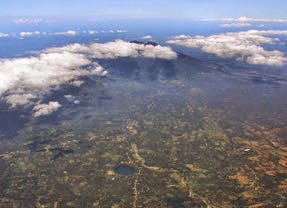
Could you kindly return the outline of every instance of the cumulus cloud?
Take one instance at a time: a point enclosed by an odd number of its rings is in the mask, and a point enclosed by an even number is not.
[[[91,62],[82,55],[69,53],[67,52],[63,52],[61,53],[56,53],[42,54],[38,57],[25,58],[9,59],[5,59],[0,61],[1,65],[0,89],[0,93],[2,93],[9,89],[14,88],[20,85],[24,87],[31,87],[35,89],[42,88],[46,88],[52,85],[57,85],[63,82],[71,79],[82,72],[76,69],[83,65]]]
[[[43,32],[35,31],[31,31],[33,32],[21,32],[20,31],[19,36],[23,37],[30,36],[38,35],[47,34],[45,32],[41,33]]]
[[[21,37],[25,37],[39,35],[66,35],[73,36],[77,35],[77,32],[73,30],[67,30],[69,31],[59,32],[51,32],[51,33],[36,31],[30,31],[26,32],[28,31],[20,32],[19,35]],[[92,34],[92,31],[88,31],[89,34]]]
[[[88,30],[87,33],[90,34],[95,34],[100,33],[98,31],[94,30]]]
[[[245,27],[249,27],[253,26],[249,23],[227,23],[225,24],[221,24],[220,27],[227,28],[237,28]]]
[[[123,29],[110,30],[104,31],[105,30],[100,31],[94,30],[90,29],[92,30],[86,30],[82,31],[83,33],[92,35],[100,33],[124,33],[128,32],[127,30]]]
[[[167,42],[171,44],[176,44],[194,48],[200,48],[205,52],[215,54],[221,57],[234,57],[238,60],[246,61],[247,63],[254,64],[263,64],[277,66],[281,66],[286,63],[287,59],[281,51],[275,50],[272,51],[266,50],[260,45],[265,44],[269,44],[273,43],[279,39],[268,37],[265,36],[270,35],[287,35],[287,30],[267,30],[263,31],[253,30],[238,32],[213,35],[207,37],[203,36],[177,36]]]
[[[42,35],[67,35],[74,36],[78,34],[77,31],[73,30],[68,30],[66,31],[52,32],[48,32],[30,31],[24,31],[19,33],[19,36],[23,37],[27,36]],[[94,30],[90,29],[92,30],[83,30],[82,33],[92,35],[100,33],[125,33],[129,31],[122,29],[111,30],[103,31],[105,30],[100,31]],[[7,34],[0,33],[0,37],[2,37],[1,34],[2,34],[4,38],[4,36],[8,36]]]
[[[97,43],[88,45],[78,44],[73,44],[57,48],[52,48],[39,52],[38,56],[24,58],[4,59],[0,59],[0,99],[11,105],[11,107],[16,107],[20,105],[25,105],[34,106],[35,115],[39,115],[47,111],[45,107],[56,107],[53,103],[46,106],[40,105],[41,108],[37,107],[43,97],[53,89],[57,89],[63,84],[73,85],[79,87],[85,82],[81,80],[81,77],[94,75],[101,76],[105,76],[108,72],[101,66],[97,63],[93,61],[93,58],[97,58],[136,57],[140,56],[154,58],[162,58],[167,59],[176,58],[176,53],[172,51],[170,47],[148,45],[132,43],[120,40],[101,44]]]
[[[6,96],[6,101],[7,103],[12,105],[12,107],[16,107],[18,105],[23,105],[30,102],[31,100],[36,98],[36,96],[30,93],[27,93],[27,95],[24,91],[23,94],[17,94],[17,92],[14,93],[16,94],[13,94]]]
[[[34,111],[33,116],[35,117],[39,117],[44,115],[48,115],[58,110],[61,106],[62,105],[55,101],[51,101],[47,104],[38,104],[34,106],[33,111]]]
[[[96,75],[104,76],[107,72],[102,67],[88,59],[85,55],[68,52],[63,51],[59,53],[42,53],[37,57],[6,59],[0,60],[0,96],[13,107],[25,104],[32,104],[31,99],[39,100],[41,96],[48,92],[52,88],[58,88],[61,84],[73,81],[69,84],[74,84],[75,80],[81,76]],[[90,69],[82,69],[86,65],[90,65]]]
[[[54,35],[69,35],[73,36],[77,34],[77,32],[73,30],[70,30],[62,32],[56,32],[52,34]]]
[[[89,57],[102,59],[103,58],[131,57],[137,57],[141,56],[149,58],[175,59],[178,55],[169,47],[157,45],[157,46],[141,44],[133,43],[121,40],[117,40],[112,42],[102,43],[94,43],[89,45],[73,44],[66,46],[58,48],[51,48],[46,51],[49,52],[60,52],[67,51],[75,53],[84,53],[89,55]]]
[[[272,22],[283,23],[287,23],[287,19],[285,18],[277,18],[273,19],[269,18],[252,18],[244,16],[242,16],[238,18],[215,18],[207,19],[203,19],[203,21],[220,21],[237,22]]]
[[[68,100],[74,100],[75,98],[75,96],[68,94],[69,95],[64,95],[64,97]]]
[[[79,87],[85,82],[81,80],[76,80],[70,83],[73,85]]]
[[[72,95],[65,95],[64,97],[70,102],[71,102],[77,105],[80,104],[80,101],[76,99],[76,97]]]
[[[147,35],[142,37],[140,38],[145,40],[147,39],[151,39],[154,38],[150,35]]]
[[[51,32],[29,31],[25,31],[19,32],[19,36],[21,37],[25,37],[39,35],[59,35],[66,36],[64,35],[74,36],[78,34],[77,31],[73,30],[66,30],[68,31]],[[100,33],[125,33],[129,31],[122,29],[119,29],[115,30],[102,31],[92,30],[85,30],[81,32],[87,34],[92,35]],[[0,31],[0,38],[3,37],[8,37],[9,35],[5,33],[1,33]],[[28,24],[29,23],[28,19],[25,18],[17,21],[19,21],[20,24],[21,20],[24,24],[26,19]],[[33,22],[32,19],[31,22]]]
[[[80,102],[79,100],[74,100],[73,103],[77,105],[81,103]]]
[[[77,31],[73,30],[69,30],[67,31],[53,32],[49,32],[31,31],[24,31],[19,33],[20,38],[21,37],[24,37],[38,35],[60,35],[64,36],[65,35],[74,36],[78,34]],[[116,30],[101,31],[101,33],[124,33],[128,30],[118,29]],[[82,33],[92,35],[100,33],[99,31],[95,30],[83,30]],[[7,37],[8,35],[9,34],[0,33],[0,37]]]
[[[123,29],[117,29],[116,32],[119,33],[124,33],[129,32],[127,30]]]
[[[185,39],[191,37],[187,35],[178,35],[173,37],[175,39]]]
[[[124,33],[129,32],[127,30],[123,29],[118,29],[114,30],[110,29],[111,30],[101,30],[100,33]]]
[[[0,33],[0,37],[8,37],[9,35],[4,33]]]

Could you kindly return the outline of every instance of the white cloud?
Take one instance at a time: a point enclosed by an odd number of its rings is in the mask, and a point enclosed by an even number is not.
[[[37,35],[46,34],[45,32],[43,33],[38,31],[35,31],[31,32],[21,32],[18,34],[22,37],[31,36]]]
[[[69,35],[73,36],[77,34],[77,32],[73,30],[67,30],[69,31],[61,32],[56,32],[52,34],[54,35]]]
[[[114,30],[102,30],[99,32],[104,33],[124,33],[129,32],[127,30],[123,29],[118,29]]]
[[[17,94],[17,92],[13,92],[16,94],[13,94],[6,96],[6,101],[7,103],[12,105],[12,107],[16,107],[18,105],[23,105],[28,103],[33,99],[37,98],[36,96],[30,93],[25,94],[25,91],[24,94]]]
[[[54,53],[42,54],[38,57],[26,58],[8,59],[0,60],[1,66],[0,89],[0,93],[2,93],[9,89],[15,88],[19,86],[25,87],[29,87],[39,89],[47,88],[54,85],[58,85],[65,81],[67,81],[82,73],[80,70],[76,70],[81,66],[91,62],[82,55],[65,52],[60,53]]]
[[[73,44],[58,48],[52,48],[41,51],[38,55],[34,57],[7,59],[0,59],[0,99],[11,105],[11,107],[28,104],[33,106],[42,101],[43,96],[50,92],[51,89],[57,89],[63,84],[68,84],[80,87],[83,83],[83,81],[79,79],[83,76],[88,76],[92,75],[105,76],[108,72],[101,66],[93,61],[91,59],[96,58],[136,57],[141,56],[145,57],[171,59],[172,58],[176,58],[176,53],[168,47],[147,45],[132,43],[120,40],[115,41],[101,44],[97,43],[88,45],[78,44]]]
[[[80,104],[80,101],[76,99],[76,97],[72,95],[65,95],[64,97],[70,102],[71,102],[77,105]]]
[[[225,24],[221,24],[220,27],[227,28],[237,28],[245,27],[249,27],[253,26],[249,23],[227,23]]]
[[[0,37],[8,37],[9,35],[4,33],[0,33]]]
[[[54,32],[50,33],[37,31],[31,31],[25,32],[27,31],[21,32],[19,34],[19,36],[24,37],[39,35],[68,35],[73,36],[77,35],[77,32],[73,30],[67,30],[69,31],[59,32]]]
[[[124,33],[128,32],[127,30],[123,29],[117,29],[115,30],[106,30],[108,31],[103,30],[99,31],[95,30],[84,30],[83,33],[89,34],[91,35],[101,33]]]
[[[150,35],[147,35],[142,37],[140,38],[145,40],[147,39],[151,39],[154,38]]]
[[[80,102],[79,100],[74,100],[73,103],[77,105],[81,103]]]
[[[44,115],[48,115],[58,110],[61,106],[62,105],[55,101],[51,101],[47,104],[38,104],[34,106],[33,111],[34,111],[33,116],[35,117],[39,117]]]
[[[87,33],[90,34],[95,34],[100,33],[98,31],[94,30],[88,30]]]
[[[17,24],[36,24],[41,23],[46,21],[41,18],[15,18],[14,20],[13,18],[13,22]]]
[[[267,35],[287,35],[287,30],[249,30],[251,31],[247,31],[252,34]]]
[[[85,82],[81,80],[75,80],[70,83],[73,85],[79,87]]]
[[[64,95],[64,97],[68,100],[74,100],[75,98],[75,96],[68,94],[69,95]]]
[[[72,80],[77,80],[80,76],[97,75],[104,76],[107,72],[102,67],[88,59],[85,55],[68,52],[63,51],[59,53],[41,53],[38,57],[7,59],[0,60],[0,97],[14,107],[18,105],[29,104],[33,104],[30,99],[40,100],[42,95],[46,94],[52,88],[56,88],[64,83],[68,83]],[[82,69],[82,67],[89,64],[91,65],[89,70]]]
[[[19,36],[24,37],[38,35],[67,35],[74,36],[78,34],[77,31],[73,30],[67,30],[69,31],[53,32],[48,32],[30,31],[24,31],[19,33]],[[100,32],[96,30],[83,30],[82,33],[92,35],[97,34]],[[118,29],[119,30],[115,30],[103,31],[106,33],[123,33],[127,32],[126,30]],[[9,34],[0,33],[0,37],[7,37],[8,35]]]
[[[248,31],[229,33],[225,33],[216,35],[212,35],[207,37],[203,36],[176,36],[171,40],[167,41],[168,43],[181,45],[194,48],[201,48],[205,52],[215,54],[221,57],[234,57],[238,60],[246,61],[247,63],[254,64],[264,64],[268,65],[281,66],[286,63],[287,59],[282,52],[276,50],[270,51],[264,49],[261,45],[264,44],[269,44],[273,43],[279,39],[268,37],[265,35],[287,35],[287,30],[267,30],[263,31],[253,30]]]
[[[287,19],[285,18],[274,18],[276,19],[268,18],[252,18],[244,16],[242,16],[238,18],[218,18],[204,19],[201,21],[219,21],[236,22],[272,22],[283,23],[287,23]]]
[[[74,44],[62,47],[63,48],[51,48],[46,51],[49,52],[60,52],[67,51],[75,53],[84,53],[88,55],[93,58],[106,58],[129,57],[137,57],[142,56],[150,58],[176,59],[177,55],[170,47],[162,46],[159,45],[155,46],[149,45],[139,44],[128,42],[121,40],[117,40],[112,42],[102,43],[95,43],[88,45]]]
[[[270,22],[287,23],[287,19],[285,18],[269,19],[271,18],[252,18],[244,16],[240,17],[236,19],[235,20],[235,21],[244,22],[250,21],[253,22]]]
[[[117,29],[116,32],[119,33],[124,33],[129,32],[127,30],[123,29]]]
[[[178,35],[173,37],[175,39],[185,39],[191,37],[187,35]]]

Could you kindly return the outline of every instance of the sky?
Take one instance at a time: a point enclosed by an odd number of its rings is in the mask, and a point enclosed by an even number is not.
[[[51,0],[47,1],[31,0],[8,0],[10,1],[1,0],[0,16],[36,16],[69,17],[93,17],[101,19],[113,19],[146,18],[148,19],[153,18],[190,19],[215,18],[234,17],[247,16],[255,18],[287,18],[287,1],[283,0],[163,0],[105,0]]]

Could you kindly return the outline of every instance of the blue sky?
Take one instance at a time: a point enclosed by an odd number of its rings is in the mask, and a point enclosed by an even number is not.
[[[105,19],[114,19],[118,18],[122,19],[129,18],[169,18],[176,19],[180,18],[187,19],[217,18],[226,17],[232,17],[247,16],[257,18],[287,18],[287,1],[283,0],[143,0],[105,0],[51,0],[47,1],[31,0],[14,0],[4,1],[1,2],[0,12],[0,16],[56,16],[93,17]]]

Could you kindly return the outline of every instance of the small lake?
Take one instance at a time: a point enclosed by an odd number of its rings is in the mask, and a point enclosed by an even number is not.
[[[135,173],[135,169],[127,165],[123,164],[119,166],[114,169],[114,172],[120,175],[133,175]]]

